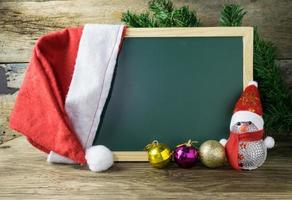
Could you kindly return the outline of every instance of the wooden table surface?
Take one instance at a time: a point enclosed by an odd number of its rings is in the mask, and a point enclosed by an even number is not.
[[[291,144],[280,145],[273,150],[269,151],[268,159],[262,167],[253,171],[239,171],[231,170],[228,166],[218,169],[209,169],[199,165],[191,169],[179,169],[174,164],[166,169],[154,169],[147,163],[116,163],[108,172],[98,173],[90,172],[86,167],[65,165],[60,165],[47,163],[45,154],[35,149],[26,141],[24,137],[21,137],[0,145],[0,199],[27,199],[31,200],[36,199],[125,199],[160,199],[164,198],[177,199],[287,199],[292,199],[292,163]]]

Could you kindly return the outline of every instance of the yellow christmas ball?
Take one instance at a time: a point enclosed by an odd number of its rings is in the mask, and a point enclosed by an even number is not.
[[[214,140],[209,140],[207,141],[206,141],[202,144],[201,145],[199,149],[199,153],[201,161],[204,165],[210,168],[215,168],[220,167],[224,165],[226,160],[225,150],[224,148],[218,141]]]
[[[148,158],[149,162],[153,167],[158,168],[162,168],[166,167],[169,163],[170,162],[172,153],[170,148],[165,144],[161,144],[156,140],[149,144],[145,147],[145,151],[146,149],[148,153]]]

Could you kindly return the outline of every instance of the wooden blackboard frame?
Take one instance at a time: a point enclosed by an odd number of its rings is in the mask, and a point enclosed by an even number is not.
[[[197,27],[195,28],[128,28],[125,34],[125,37],[133,38],[142,37],[142,38],[149,37],[242,37],[243,45],[243,89],[247,85],[249,81],[253,80],[253,27]],[[147,161],[147,152],[143,151],[114,151],[114,161]]]

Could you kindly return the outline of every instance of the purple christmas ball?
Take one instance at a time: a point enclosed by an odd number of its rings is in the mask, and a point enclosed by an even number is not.
[[[178,166],[182,167],[183,168],[190,168],[193,166],[194,166],[198,159],[199,154],[197,150],[192,144],[193,143],[189,142],[188,143],[180,145],[176,147],[173,153],[174,160]]]

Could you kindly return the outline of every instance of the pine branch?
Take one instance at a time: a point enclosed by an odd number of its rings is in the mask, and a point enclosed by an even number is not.
[[[128,11],[122,15],[122,21],[131,27],[193,27],[200,26],[200,22],[197,16],[195,11],[191,10],[188,6],[184,6],[180,8],[175,8],[170,0],[151,0],[148,5],[149,7],[149,11],[145,13],[140,14],[136,14]]]
[[[172,21],[173,19],[173,24],[178,27],[196,27],[200,26],[200,22],[196,15],[197,14],[193,11],[190,11],[189,7],[185,6],[184,6],[179,9],[177,9],[173,12],[172,17],[173,15]]]
[[[264,112],[265,126],[267,132],[290,132],[292,128],[292,96],[284,85],[279,69],[278,65],[276,63],[276,49],[273,44],[262,39],[258,33],[257,29],[255,29],[254,34],[254,79],[258,81],[259,85]],[[219,22],[221,26],[241,26],[243,18],[246,13],[241,6],[234,4],[224,5]]]
[[[243,17],[245,16],[247,12],[240,6],[235,4],[228,4],[224,6],[221,12],[219,20],[219,24],[222,26],[241,26],[242,24]]]
[[[263,40],[259,35],[256,28],[255,30],[254,35],[254,74],[255,78],[259,83],[259,88],[261,92],[261,97],[265,114],[264,113],[265,122],[265,126],[268,131],[281,132],[285,132],[289,133],[292,128],[292,95],[287,89],[284,85],[280,71],[278,66],[275,61],[276,59],[276,49],[274,45],[270,42]]]
[[[149,10],[155,13],[156,14],[160,13],[158,12],[170,13],[172,12],[174,8],[173,3],[169,0],[153,0],[148,3]]]
[[[127,12],[122,14],[122,16],[121,20],[126,23],[129,27],[155,27],[157,26],[151,17],[149,15],[151,14],[147,13],[135,14],[128,11]]]
[[[172,13],[174,8],[172,2],[168,0],[153,0],[149,2],[149,9],[153,14],[153,18],[156,23],[158,27],[169,27],[173,26]]]

